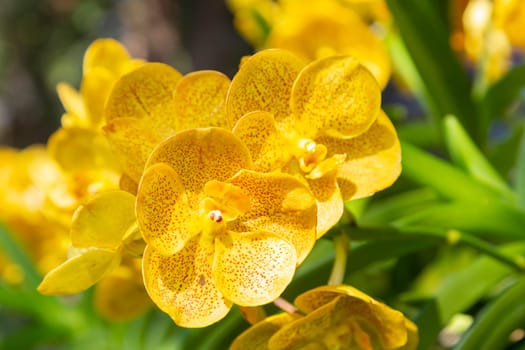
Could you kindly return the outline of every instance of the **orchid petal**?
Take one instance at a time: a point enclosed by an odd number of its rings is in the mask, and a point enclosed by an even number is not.
[[[128,230],[136,221],[134,212],[135,202],[135,196],[125,191],[109,191],[97,194],[91,198],[88,202],[78,207],[74,214],[71,229],[71,241],[73,246],[77,248],[87,248],[91,247],[106,248],[116,250],[121,243],[123,238]]]
[[[216,256],[213,266],[213,279],[226,298],[239,305],[246,306],[254,306],[266,304],[278,298],[291,281],[295,271],[296,261],[296,253],[294,247],[283,239],[268,232],[253,232],[241,234],[231,233],[225,237],[219,237],[216,241]]]
[[[178,130],[200,127],[223,127],[231,130],[231,122],[227,119],[225,103],[226,103],[226,97],[230,84],[229,78],[220,72],[208,70],[193,72],[186,75],[180,80],[175,89],[173,97],[175,109],[179,117],[177,127]]]
[[[246,113],[259,110],[272,113],[277,121],[290,115],[289,98],[294,80],[304,65],[302,61],[294,55],[285,50],[273,49],[269,49],[255,54],[244,61],[232,81],[228,95],[227,102],[227,112],[234,123]]]
[[[367,69],[360,65],[356,59],[348,56],[334,56],[312,62],[301,71],[293,86],[291,101],[291,108],[297,124],[301,126],[302,136],[312,138],[324,134],[339,138],[350,138],[365,132],[375,120],[380,109],[381,97],[381,91],[375,79]]]
[[[118,264],[120,260],[117,252],[113,250],[101,249],[91,249],[69,259],[48,273],[38,287],[38,291],[42,294],[51,295],[75,294],[84,291],[96,283],[109,271]]]
[[[240,217],[235,230],[239,232],[248,231],[263,231],[272,232],[293,245],[297,253],[297,263],[301,263],[312,248],[316,238],[315,231],[317,215],[314,197],[304,183],[291,175],[276,173],[259,173],[247,170],[242,170],[229,181],[251,195],[250,210]]]
[[[150,297],[158,307],[169,315],[177,325],[184,327],[205,327],[222,319],[228,312],[232,305],[230,301],[225,298],[216,286],[212,278],[212,267],[211,263],[214,253],[213,246],[199,244],[199,237],[195,237],[187,243],[183,249],[171,256],[167,257],[157,252],[149,246],[146,248],[143,259],[143,272],[146,289]]]
[[[243,143],[230,132],[221,128],[204,128],[202,129],[189,129],[178,133],[157,146],[147,162],[147,167],[157,163],[166,163],[176,170],[187,192],[195,194],[201,193],[206,183],[211,180],[225,181],[242,168],[251,168],[252,164],[249,153]]]
[[[136,204],[136,211],[138,223],[144,237],[149,246],[156,250],[156,254],[170,255],[174,254],[182,249],[189,239],[199,233],[190,226],[192,219],[192,208],[189,204],[181,179],[173,169],[166,164],[158,163],[147,169],[139,186]]]

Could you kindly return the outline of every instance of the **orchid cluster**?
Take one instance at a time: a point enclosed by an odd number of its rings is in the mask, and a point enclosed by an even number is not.
[[[344,55],[330,56],[307,61],[283,49],[266,49],[244,59],[232,80],[218,71],[197,71],[183,75],[169,65],[132,59],[122,45],[112,39],[96,40],[85,53],[83,79],[79,93],[67,84],[58,85],[58,93],[66,111],[60,128],[50,139],[46,149],[27,150],[17,154],[5,150],[5,157],[21,158],[31,182],[21,184],[23,192],[34,187],[42,199],[38,209],[46,208],[51,221],[61,225],[61,262],[50,268],[38,288],[43,295],[77,294],[95,285],[95,302],[98,310],[111,319],[126,319],[137,316],[154,304],[182,327],[205,327],[223,319],[235,303],[242,309],[262,306],[278,299],[292,281],[297,267],[303,262],[319,239],[338,224],[343,214],[345,201],[369,196],[391,185],[400,174],[400,145],[394,127],[381,108],[381,88],[373,74],[354,57]],[[322,322],[316,331],[325,334],[324,343],[328,348],[393,349],[413,349],[417,343],[417,328],[402,314],[348,286],[333,285],[307,292],[295,301],[301,311],[274,316],[280,321],[270,341],[257,330],[273,320],[263,321],[236,342],[244,345],[253,332],[261,344],[268,341],[269,349],[284,349],[311,342],[309,329]],[[2,169],[7,178],[14,169]],[[29,152],[39,159],[27,158]]]

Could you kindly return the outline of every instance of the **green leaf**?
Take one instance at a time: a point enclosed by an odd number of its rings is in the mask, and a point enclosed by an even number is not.
[[[450,319],[454,314],[466,311],[483,297],[499,282],[514,271],[508,266],[500,263],[500,262],[489,257],[481,257],[466,268],[450,274],[441,286],[436,291],[433,298],[429,299],[421,309],[415,320],[420,330],[420,341],[418,349],[423,350],[430,349],[432,344],[435,342],[440,330]],[[506,255],[525,254],[525,242],[509,244],[499,250]]]
[[[475,234],[490,237],[497,240],[502,240],[525,239],[525,215],[522,211],[518,210],[513,207],[494,201],[478,201],[474,198],[469,201],[460,201],[449,203],[437,204],[406,214],[393,222],[392,224],[397,227],[418,226],[440,227],[442,228],[463,230]]]
[[[516,182],[516,186],[515,184],[517,195],[517,206],[522,209],[525,209],[525,131],[522,135],[521,141],[519,145],[517,160],[516,165],[516,172],[515,176]]]
[[[448,150],[454,162],[468,172],[470,176],[476,179],[480,182],[496,190],[510,202],[514,202],[515,196],[506,183],[481,152],[455,117],[451,115],[447,115],[444,119],[444,126],[446,142]]]
[[[0,248],[8,255],[12,262],[20,266],[24,273],[24,288],[30,290],[35,290],[41,280],[41,277],[35,268],[33,264],[27,255],[27,254],[13,238],[6,228],[0,223]]]
[[[387,0],[388,5],[427,92],[425,94],[429,99],[428,103],[437,121],[447,114],[453,114],[457,116],[470,132],[474,133],[476,129],[476,106],[471,97],[471,86],[468,78],[462,66],[455,56],[450,47],[448,25],[440,15],[439,6],[441,0],[414,1],[409,0]],[[477,140],[476,134],[473,138]]]
[[[494,119],[502,117],[518,97],[522,89],[525,85],[525,65],[521,65],[514,68],[509,71],[489,88],[481,100],[479,109],[481,113],[482,123],[482,127],[487,131],[490,124]]]
[[[525,294],[525,278],[521,277],[518,281],[499,296],[483,309],[473,325],[464,336],[459,344],[453,349],[458,350],[485,350],[502,349],[509,340],[509,334],[514,330],[522,327],[525,322],[525,302],[523,297]]]
[[[477,181],[458,168],[443,160],[429,154],[405,142],[402,142],[402,159],[403,171],[402,175],[419,184],[428,186],[433,189],[442,196],[449,199],[463,200],[481,202],[492,202],[501,200],[501,195],[493,189]]]

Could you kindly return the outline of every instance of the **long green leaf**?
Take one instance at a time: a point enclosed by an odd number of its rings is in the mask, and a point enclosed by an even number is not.
[[[515,196],[501,176],[493,167],[468,135],[466,131],[455,117],[451,115],[447,115],[444,119],[444,126],[446,142],[449,153],[456,164],[460,166],[467,171],[469,175],[486,185],[491,187],[499,192],[510,202],[514,202]]]
[[[503,349],[508,340],[509,334],[514,330],[523,326],[525,319],[525,301],[523,296],[525,295],[525,279],[523,276],[513,285],[486,307],[482,311],[481,315],[477,317],[475,323],[467,332],[459,344],[453,349],[458,350],[486,350]]]
[[[525,131],[522,135],[521,141],[519,147],[516,164],[515,184],[517,195],[517,206],[522,209],[525,209]]]
[[[471,133],[476,131],[476,106],[471,97],[471,85],[464,69],[456,58],[449,45],[449,33],[447,24],[439,14],[438,8],[441,0],[414,1],[410,0],[386,0],[392,14],[427,91],[425,95],[433,100],[428,101],[437,120],[448,114],[455,114]]]
[[[431,155],[420,149],[405,142],[402,142],[403,171],[402,175],[419,184],[428,186],[444,197],[450,199],[485,202],[501,201],[501,194],[489,187],[477,181],[458,168],[443,160]]]
[[[484,129],[487,130],[492,120],[502,117],[512,104],[519,96],[520,92],[525,86],[525,65],[521,65],[514,68],[509,71],[489,88],[483,97],[480,103],[480,110]]]
[[[525,213],[512,207],[496,201],[495,200],[479,201],[474,196],[471,200],[440,204],[431,205],[400,217],[391,223],[397,227],[424,226],[445,228],[463,230],[476,234],[486,236],[496,240],[504,240],[525,239]]]

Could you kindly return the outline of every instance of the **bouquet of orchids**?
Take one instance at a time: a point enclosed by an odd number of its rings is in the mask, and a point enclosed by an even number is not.
[[[65,112],[46,146],[35,145],[22,150],[0,148],[0,195],[5,207],[0,217],[7,230],[0,229],[0,244],[4,248],[0,300],[11,310],[32,315],[38,325],[27,346],[67,343],[73,348],[285,350],[290,349],[424,350],[431,349],[523,349],[525,242],[525,146],[522,121],[508,117],[507,138],[495,141],[489,132],[515,102],[525,81],[523,66],[512,67],[509,52],[522,44],[516,37],[513,13],[525,17],[525,7],[515,2],[473,0],[453,8],[464,23],[441,33],[437,2],[309,0],[307,6],[296,0],[228,1],[237,29],[257,51],[239,60],[239,69],[230,77],[216,70],[200,70],[183,74],[168,64],[133,58],[122,43],[114,39],[97,39],[85,50],[79,91],[65,82],[56,87]],[[414,120],[387,96],[394,89],[420,104],[425,117]],[[2,349],[21,344],[15,335],[0,343]],[[502,35],[507,46],[497,52],[491,43]],[[470,81],[465,66],[476,73]],[[472,20],[484,12],[484,22]]]

